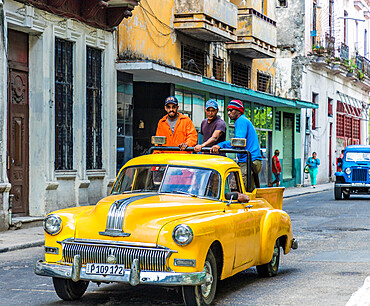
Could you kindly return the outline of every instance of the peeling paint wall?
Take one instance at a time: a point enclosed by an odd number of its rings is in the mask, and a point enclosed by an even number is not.
[[[118,50],[119,54],[119,58],[126,59],[139,59],[143,60],[147,59],[154,60],[161,63],[177,67],[181,67],[181,46],[177,40],[177,34],[173,28],[174,14],[174,0],[164,0],[162,1],[147,1],[134,9],[132,18],[126,19],[120,24],[118,33],[119,43]]]

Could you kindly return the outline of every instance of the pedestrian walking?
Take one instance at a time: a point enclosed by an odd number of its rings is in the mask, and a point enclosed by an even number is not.
[[[156,133],[156,136],[166,136],[166,146],[174,146],[179,147],[183,152],[188,146],[192,147],[196,145],[197,141],[198,135],[193,123],[189,117],[183,114],[178,112],[178,102],[177,98],[173,96],[169,96],[165,101],[165,105],[164,107],[167,114],[163,118],[159,120]]]
[[[252,164],[251,187],[253,191],[255,185],[258,175],[261,171],[262,167],[262,159],[260,147],[257,133],[253,125],[249,119],[244,115],[244,108],[243,103],[239,100],[231,100],[227,108],[228,115],[230,119],[235,121],[235,138],[246,138],[246,144],[245,149],[251,153]],[[247,191],[249,191],[247,187],[247,154],[237,154],[238,164],[241,170],[243,181]],[[218,153],[219,148],[232,148],[231,141],[225,141],[211,147],[211,153]]]
[[[279,188],[280,180],[281,168],[281,164],[279,158],[278,159],[279,154],[279,150],[276,149],[275,152],[274,156],[272,158],[272,172],[275,178],[275,180],[269,184],[269,187],[272,187],[275,183],[277,188],[278,186]]]
[[[218,103],[214,100],[207,100],[205,110],[207,118],[202,121],[201,126],[200,134],[203,135],[203,143],[195,146],[194,151],[197,153],[199,153],[203,147],[210,147],[221,142],[225,141],[226,137],[226,124],[224,120],[217,116],[218,112]]]
[[[311,187],[314,188],[316,187],[316,179],[318,171],[318,166],[320,165],[320,161],[317,157],[317,156],[316,152],[313,152],[312,157],[309,157],[306,162],[306,166],[307,164],[309,168],[309,172],[311,183]]]

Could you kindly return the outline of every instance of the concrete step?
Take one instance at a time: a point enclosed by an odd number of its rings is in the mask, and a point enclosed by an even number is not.
[[[12,220],[10,227],[10,229],[21,229],[19,228],[25,229],[35,227],[41,227],[44,219],[44,217],[32,217],[26,216],[24,217],[13,217]]]

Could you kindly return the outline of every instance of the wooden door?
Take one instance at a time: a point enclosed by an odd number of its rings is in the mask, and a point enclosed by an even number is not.
[[[8,57],[8,137],[7,145],[8,156],[7,164],[8,176],[11,186],[10,194],[14,195],[13,205],[12,209],[13,213],[20,215],[28,215],[29,209],[28,195],[29,189],[29,108],[28,79],[28,35],[24,33],[12,30],[9,30],[8,35],[9,48]]]

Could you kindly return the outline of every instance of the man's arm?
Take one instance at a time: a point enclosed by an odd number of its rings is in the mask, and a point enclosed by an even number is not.
[[[276,163],[276,158],[273,158],[272,161],[272,168],[276,171],[274,172],[278,172],[277,167],[277,163],[276,165],[277,161]]]
[[[194,151],[196,152],[200,152],[203,147],[211,146],[212,144],[216,143],[219,138],[221,137],[223,132],[220,130],[215,130],[212,135],[207,141],[202,144],[198,145],[196,145]]]
[[[181,150],[185,150],[188,146],[192,147],[196,145],[197,143],[198,138],[198,134],[194,126],[193,122],[192,122],[189,117],[186,127],[186,137],[184,143],[181,143],[179,146]]]

